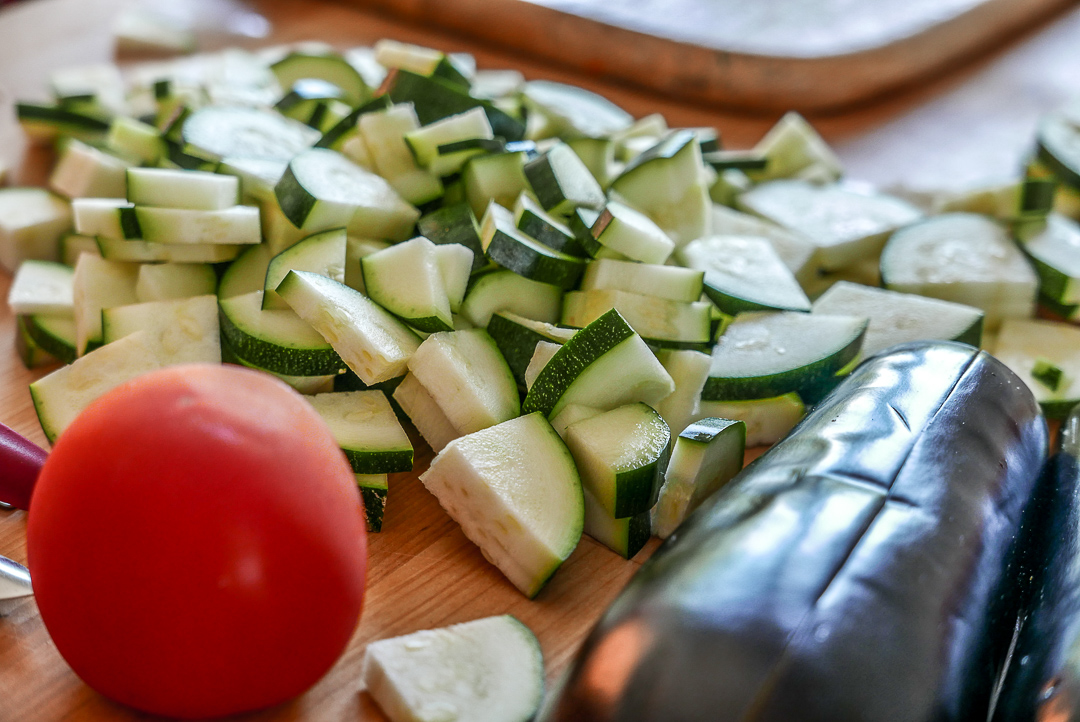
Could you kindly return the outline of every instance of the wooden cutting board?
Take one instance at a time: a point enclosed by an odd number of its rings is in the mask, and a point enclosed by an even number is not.
[[[696,0],[638,0],[634,2],[599,0],[351,0],[354,4],[380,8],[425,24],[444,28],[588,73],[698,102],[762,110],[826,110],[852,105],[936,74],[963,59],[997,48],[1006,40],[1076,0]]]

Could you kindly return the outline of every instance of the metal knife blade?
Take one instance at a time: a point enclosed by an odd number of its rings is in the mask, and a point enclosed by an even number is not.
[[[33,594],[29,571],[23,566],[5,557],[0,556],[0,600],[11,599],[29,596]]]

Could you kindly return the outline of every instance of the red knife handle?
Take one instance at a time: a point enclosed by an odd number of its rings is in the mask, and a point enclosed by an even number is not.
[[[20,509],[28,509],[34,484],[47,456],[47,452],[8,427],[0,423],[0,501]]]

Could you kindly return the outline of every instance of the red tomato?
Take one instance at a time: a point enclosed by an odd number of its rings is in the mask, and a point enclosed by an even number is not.
[[[29,565],[42,618],[63,657],[86,683],[108,697],[147,712],[186,718],[216,716],[271,706],[304,692],[330,668],[346,646],[358,622],[363,598],[367,554],[362,505],[351,469],[322,420],[301,396],[270,375],[228,366],[182,366],[141,376],[98,399],[64,431],[44,466],[32,498],[28,527]]]

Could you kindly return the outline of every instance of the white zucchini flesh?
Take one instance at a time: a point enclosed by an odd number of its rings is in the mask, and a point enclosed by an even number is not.
[[[51,442],[55,441],[86,406],[111,389],[137,376],[164,366],[151,334],[147,332],[139,332],[102,347],[30,384],[30,390],[42,429]]]
[[[511,616],[499,616],[373,642],[367,645],[361,673],[368,692],[392,722],[525,722],[533,717],[543,696],[543,661],[538,641],[531,631]]]
[[[632,260],[653,264],[664,264],[676,246],[673,240],[654,222],[646,215],[625,204],[613,201],[606,205],[600,216],[592,227],[591,232],[596,244],[604,249],[613,251]],[[594,244],[592,255],[596,256],[599,252]]]
[[[553,324],[559,322],[563,292],[558,286],[534,281],[504,269],[477,276],[467,291],[460,310],[461,315],[478,328],[485,328],[495,312],[507,311],[534,320]]]
[[[409,371],[423,386],[460,435],[472,433],[514,418],[520,414],[520,401],[515,379],[498,348],[487,332],[481,329],[434,333],[423,341],[408,361]]]
[[[562,344],[548,341],[538,341],[524,375],[527,390],[531,388],[539,374],[551,359],[559,350]]]
[[[16,272],[9,291],[7,301],[12,313],[16,315],[46,314],[53,315],[72,315],[74,308],[73,285],[73,268],[56,262],[28,260],[22,263]]]
[[[765,169],[752,172],[752,176],[756,182],[795,177],[809,169],[819,169],[823,177],[834,181],[842,175],[843,169],[839,159],[817,132],[801,115],[795,112],[787,112],[754,147],[754,152],[763,155],[769,160]]]
[[[224,210],[239,203],[240,187],[239,180],[234,176],[200,171],[147,168],[132,168],[127,170],[127,200],[138,205],[209,211]]]
[[[412,374],[407,374],[392,394],[394,398],[423,438],[436,453],[440,452],[453,440],[461,436],[442,410],[423,386]]]
[[[680,349],[660,349],[657,353],[658,359],[675,383],[675,391],[657,404],[655,408],[666,421],[673,436],[677,436],[697,416],[702,390],[708,378],[712,363],[711,355],[699,351]]]
[[[674,391],[674,383],[644,341],[636,334],[623,341],[589,365],[572,383],[560,399],[552,414],[557,414],[566,404],[575,403],[608,409],[637,401],[641,401],[654,407]]]
[[[472,250],[461,244],[454,243],[436,245],[435,252],[436,259],[447,295],[451,312],[455,313],[459,312],[467,290],[474,258],[474,254]]]
[[[445,154],[438,152],[439,146],[462,140],[483,139],[493,139],[494,135],[489,121],[483,108],[477,107],[463,113],[441,119],[406,134],[405,139],[417,162],[436,176],[441,177],[451,175],[460,171],[467,159],[481,151],[477,150],[466,150]]]
[[[986,331],[994,332],[1006,318],[1029,318],[1034,314],[1039,277],[1002,226],[986,217],[973,214],[946,214],[908,227],[892,235],[881,256],[882,281],[886,288],[973,306],[983,310]]]
[[[757,186],[740,197],[739,203],[745,209],[806,237],[816,245],[815,264],[827,270],[835,270],[875,255],[881,250],[890,232],[921,219],[922,213],[909,203],[889,196],[856,193],[839,185],[822,186],[803,181],[777,180]]]
[[[744,422],[714,418],[706,418],[690,424],[675,440],[658,500],[651,513],[653,533],[661,539],[669,537],[680,523],[704,501],[734,477],[742,468],[745,449],[746,427]]]
[[[983,311],[970,306],[842,281],[834,285],[813,303],[812,312],[831,315],[860,315],[869,320],[861,351],[864,358],[898,343],[922,340],[956,340],[978,346],[981,338]]]
[[[534,412],[449,442],[420,479],[487,558],[527,597],[534,597],[578,544],[584,521],[584,505],[579,476],[570,453],[542,414]],[[536,483],[536,470],[545,469],[543,484]]]
[[[71,228],[72,216],[71,206],[64,200],[41,188],[10,188],[0,190],[0,264],[10,272],[14,272],[23,261],[32,259],[54,261],[59,260],[59,241],[61,236]]]
[[[705,293],[724,312],[732,315],[745,310],[781,310],[808,311],[811,304],[796,279],[767,240],[751,236],[722,235],[695,239],[676,251],[676,258],[687,267],[704,272]]]
[[[1051,214],[1047,220],[1047,225],[1044,230],[1023,243],[1022,248],[1036,263],[1041,280],[1040,293],[1066,305],[1080,304],[1080,225],[1074,220],[1058,214]]]
[[[604,410],[577,404],[568,404],[555,416],[551,420],[552,426],[564,441],[566,440],[566,432],[569,427],[577,422],[605,413]]]
[[[232,245],[257,244],[262,242],[259,207],[236,205],[223,210],[195,210],[146,206],[135,206],[135,215],[144,240],[170,244],[225,244]]]
[[[278,295],[275,290],[290,270],[303,270],[323,275],[341,283],[345,283],[345,270],[347,247],[347,235],[344,228],[338,228],[311,235],[305,238],[274,256],[267,265],[264,287],[263,305],[265,309],[281,309],[290,307]]]
[[[209,264],[163,263],[161,264],[144,264],[139,267],[135,289],[136,297],[140,303],[155,301],[161,301],[186,298],[216,293],[217,278],[213,268]]]
[[[407,326],[369,299],[353,289],[331,279],[304,271],[291,271],[277,288],[279,293],[300,317],[314,328],[337,351],[341,358],[366,384],[370,385],[401,376],[405,373],[408,360],[419,346],[420,340]]]
[[[49,188],[69,198],[94,197],[123,198],[126,190],[125,174],[131,164],[124,160],[74,139],[70,139],[64,148],[49,178]]]
[[[111,344],[117,340],[138,332],[146,332],[160,354],[172,364],[189,363],[221,363],[220,331],[216,295],[205,295],[185,299],[156,301],[106,309],[102,310],[103,339],[105,344]]]
[[[797,394],[791,393],[777,397],[745,401],[724,401],[718,402],[702,400],[697,414],[699,418],[714,417],[741,421],[746,424],[746,447],[773,445],[784,437],[805,415],[806,407]]]
[[[137,264],[115,262],[84,254],[80,258],[73,275],[73,291],[74,317],[76,328],[76,348],[79,355],[85,353],[89,343],[101,341],[102,335],[101,309],[138,303],[136,288],[139,268]]]
[[[759,217],[718,204],[713,204],[711,233],[715,235],[726,235],[749,236],[764,238],[772,245],[775,252],[801,284],[812,278],[818,271],[811,262],[815,252],[815,246],[810,240],[800,234]]]
[[[378,474],[412,470],[413,447],[382,390],[367,390],[345,391],[315,394],[309,401],[330,429],[338,445],[346,454],[355,473]]]
[[[1050,321],[1009,319],[1003,323],[993,349],[993,355],[1015,372],[1028,386],[1048,417],[1059,418],[1066,416],[1073,406],[1080,402],[1080,329],[1073,325]],[[1033,373],[1036,363],[1041,360],[1047,361],[1062,370],[1061,380],[1055,390],[1036,379]]]
[[[422,204],[442,196],[443,188],[439,178],[428,170],[419,166],[405,139],[405,135],[420,129],[420,124],[412,103],[404,103],[379,111],[364,114],[359,118],[358,127],[374,163],[376,171],[406,200],[413,204]]]
[[[366,294],[377,303],[419,330],[427,332],[447,331],[453,328],[449,298],[438,261],[436,244],[421,236],[365,256],[360,261]]]
[[[687,303],[613,289],[597,289],[565,293],[563,302],[562,323],[575,328],[582,328],[612,309],[616,309],[642,338],[662,344],[706,344],[711,340],[710,317],[710,303],[698,301]]]
[[[698,301],[702,293],[705,273],[701,270],[667,265],[638,263],[611,259],[597,259],[587,264],[581,285],[581,290],[608,289],[639,293],[647,291],[648,295],[674,301],[689,302]]]

